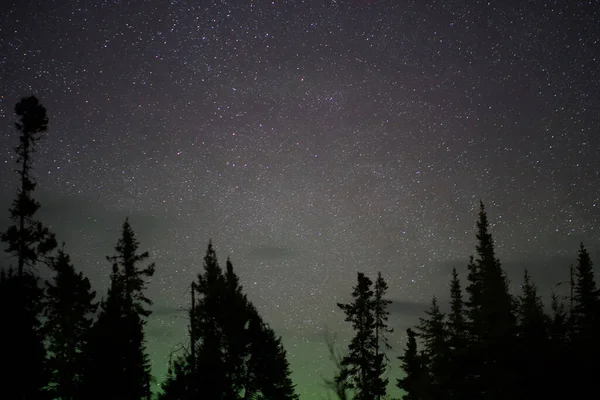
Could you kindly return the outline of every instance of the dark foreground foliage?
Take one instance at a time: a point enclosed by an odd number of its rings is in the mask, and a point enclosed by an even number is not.
[[[112,256],[107,257],[110,267],[110,288],[98,305],[89,280],[72,265],[63,245],[57,252],[55,235],[35,216],[41,205],[34,199],[33,154],[49,125],[46,110],[35,97],[24,98],[16,105],[18,144],[15,148],[19,184],[9,212],[11,224],[0,236],[16,266],[0,272],[0,388],[7,399],[112,399],[135,400],[150,399],[151,366],[146,347],[145,328],[153,302],[144,294],[155,269],[148,252],[138,252],[139,243],[129,222],[126,218]],[[575,264],[571,267],[570,294],[566,303],[553,292],[550,307],[546,307],[528,270],[523,271],[520,293],[509,293],[509,280],[496,253],[485,208],[481,203],[477,223],[475,255],[467,263],[464,291],[458,270],[452,270],[449,307],[441,306],[436,296],[416,328],[407,330],[407,342],[399,363],[404,373],[394,379],[407,400],[506,400],[583,398],[594,391],[600,353],[600,297],[591,258],[582,242]],[[201,271],[191,286],[189,338],[183,352],[171,364],[159,398],[165,400],[297,400],[284,345],[244,293],[230,259],[222,269],[210,242]],[[344,355],[329,347],[338,371],[328,385],[340,399],[375,400],[389,399],[388,316],[387,284],[380,272],[374,281],[359,271],[350,302],[338,304],[354,334]],[[54,276],[42,285],[38,275],[40,267],[48,267]]]

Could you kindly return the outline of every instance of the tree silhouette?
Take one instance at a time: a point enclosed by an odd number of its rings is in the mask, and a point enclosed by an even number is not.
[[[248,332],[250,340],[249,346],[250,354],[246,375],[249,379],[243,399],[272,400],[299,400],[295,392],[295,388],[290,377],[291,373],[284,348],[280,338],[276,337],[274,332],[255,311],[250,318]]]
[[[522,295],[518,298],[517,307],[517,314],[518,322],[516,348],[517,356],[520,361],[515,367],[520,371],[517,375],[519,391],[519,396],[526,399],[542,395],[545,380],[548,372],[546,369],[549,361],[549,319],[544,310],[544,306],[535,286],[527,270],[525,270],[522,288]]]
[[[478,388],[479,394],[490,399],[505,398],[512,389],[513,381],[511,362],[516,321],[513,312],[514,301],[508,290],[508,280],[495,253],[493,237],[489,232],[489,224],[483,203],[480,202],[479,220],[477,222],[477,242],[476,251],[477,257],[470,259],[467,291],[470,296],[467,305],[467,311],[471,340],[470,360],[476,374],[471,384]]]
[[[195,331],[199,333],[196,339],[196,343],[191,343],[196,349],[196,365],[191,367],[197,371],[192,381],[197,384],[196,392],[208,398],[221,399],[226,397],[231,388],[226,376],[225,361],[223,354],[224,340],[220,318],[222,310],[221,306],[224,295],[225,285],[225,280],[214,249],[210,241],[204,259],[203,273],[198,275],[197,290],[199,297],[194,315],[191,324],[195,324]]]
[[[122,234],[115,247],[116,256],[106,258],[113,263],[110,286],[106,300],[102,301],[100,313],[93,327],[87,349],[87,358],[84,373],[84,388],[86,398],[104,399],[102,398],[145,399],[150,396],[150,362],[146,353],[144,327],[146,322],[144,318],[149,316],[151,312],[147,307],[153,303],[145,296],[146,280],[154,274],[154,263],[144,267],[139,266],[149,257],[148,252],[137,254],[139,244],[127,219],[123,223]]]
[[[53,282],[46,281],[47,293],[45,313],[47,320],[44,326],[50,356],[48,360],[51,373],[50,391],[53,397],[65,400],[72,400],[80,397],[81,391],[81,372],[83,368],[84,349],[87,335],[92,324],[92,317],[98,306],[94,302],[95,292],[91,290],[90,282],[81,272],[77,273],[71,263],[69,255],[64,253],[64,244],[51,264],[55,274]]]
[[[600,316],[599,312],[600,294],[597,288],[594,276],[593,264],[587,251],[581,242],[578,257],[578,261],[575,268],[574,309],[574,318],[575,330],[579,340],[594,340],[595,332]]]
[[[467,323],[465,316],[465,308],[462,296],[462,291],[458,273],[455,267],[453,268],[450,286],[450,311],[447,317],[446,327],[448,346],[448,358],[453,361],[448,365],[447,377],[448,387],[447,397],[453,399],[466,399],[469,392],[469,377],[473,375],[469,363],[468,355],[469,355]]]
[[[436,297],[434,295],[429,309],[425,311],[426,318],[420,318],[420,322],[418,326],[418,336],[421,340],[423,348],[422,356],[427,368],[427,393],[428,397],[433,399],[440,398],[448,393],[449,388],[447,379],[449,374],[450,364],[450,351],[448,343],[448,334],[445,323],[445,317],[439,307]]]
[[[46,227],[34,218],[40,204],[32,197],[36,184],[31,172],[33,164],[32,155],[38,142],[47,130],[48,118],[45,109],[34,96],[21,99],[15,106],[15,113],[20,119],[15,125],[19,135],[19,144],[14,149],[17,155],[19,186],[10,210],[10,218],[13,224],[1,235],[2,241],[7,244],[6,252],[17,260],[16,274],[11,268],[7,274],[3,273],[0,288],[0,318],[5,325],[0,331],[0,338],[2,359],[0,363],[0,385],[5,393],[19,393],[26,398],[38,398],[48,382],[42,333],[38,317],[42,311],[43,288],[39,286],[33,270],[40,261],[45,261],[47,257],[56,246],[56,240]]]
[[[19,145],[14,149],[17,154],[17,163],[21,166],[18,171],[20,182],[20,187],[17,191],[17,195],[10,210],[11,218],[14,224],[10,226],[6,232],[2,234],[2,240],[8,244],[7,252],[17,258],[17,271],[19,277],[23,276],[25,266],[33,267],[43,257],[49,254],[57,245],[55,238],[41,222],[34,219],[34,215],[41,206],[32,196],[36,183],[31,173],[33,163],[32,154],[38,141],[42,139],[47,129],[48,119],[45,108],[41,105],[36,97],[32,96],[21,99],[15,106],[15,114],[21,118],[15,125],[19,133]]]
[[[163,386],[163,391],[159,398],[163,400],[200,399],[231,400],[298,400],[290,376],[289,366],[281,340],[263,320],[245,294],[230,260],[227,260],[225,273],[220,267],[212,243],[209,242],[203,265],[203,271],[198,276],[197,282],[192,285],[195,294],[192,298],[193,306],[190,312],[190,332],[191,340],[189,352],[175,361]]]
[[[341,361],[342,369],[338,378],[348,382],[348,388],[355,389],[356,393],[355,400],[372,400],[378,395],[375,383],[372,378],[375,374],[374,370],[375,364],[375,326],[372,281],[362,273],[358,272],[356,285],[353,289],[352,296],[353,302],[346,304],[338,303],[338,307],[342,309],[346,316],[345,321],[351,323],[355,334],[348,347],[348,353]]]
[[[404,372],[405,376],[397,380],[397,386],[405,392],[403,400],[426,400],[425,392],[427,381],[427,372],[421,356],[418,351],[415,331],[409,328],[407,331],[407,343],[403,354],[398,358],[401,362],[401,367]]]
[[[576,385],[574,392],[579,396],[583,396],[591,390],[595,390],[596,369],[597,361],[600,356],[600,345],[597,340],[600,335],[600,295],[595,281],[593,264],[585,246],[581,242],[577,262],[575,269],[574,306],[572,320],[573,327],[572,350],[575,354],[574,363],[576,377],[580,384]]]
[[[374,393],[378,399],[385,395],[387,386],[389,380],[384,377],[387,367],[387,358],[385,352],[391,348],[388,341],[387,336],[393,331],[388,325],[389,312],[387,308],[392,302],[385,298],[388,289],[388,285],[382,276],[381,272],[378,272],[374,287],[373,309],[374,321],[374,330],[375,356],[374,360],[372,381],[374,386]]]

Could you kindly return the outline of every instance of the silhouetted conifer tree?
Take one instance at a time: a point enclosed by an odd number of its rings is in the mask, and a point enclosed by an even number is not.
[[[280,338],[276,337],[274,332],[255,311],[250,318],[248,333],[250,340],[250,357],[248,362],[246,378],[250,378],[247,384],[243,399],[272,400],[299,400],[295,392],[295,388],[290,377],[291,373],[284,348]]]
[[[377,386],[373,380],[375,364],[375,325],[372,281],[360,271],[357,275],[357,283],[352,292],[352,302],[347,304],[338,303],[338,307],[342,309],[346,316],[345,321],[351,323],[355,334],[348,347],[348,353],[342,360],[342,370],[339,378],[348,382],[348,388],[356,390],[355,400],[372,400],[376,398]]]
[[[403,354],[398,358],[401,362],[401,367],[404,372],[404,377],[397,379],[397,386],[406,393],[401,397],[405,400],[424,400],[428,398],[425,395],[427,380],[427,372],[426,367],[423,363],[422,356],[419,354],[416,337],[416,333],[411,329],[407,329],[407,343]]]
[[[517,309],[518,326],[517,331],[516,349],[519,362],[515,365],[515,369],[519,370],[517,377],[518,393],[516,398],[530,399],[539,396],[543,393],[548,373],[547,369],[550,354],[549,332],[549,319],[544,310],[544,306],[535,285],[531,280],[529,273],[525,270],[522,288],[522,295],[518,298]]]
[[[594,273],[593,264],[585,246],[581,242],[575,272],[574,303],[572,322],[573,326],[573,336],[571,349],[575,353],[574,370],[577,380],[581,382],[574,387],[574,396],[585,396],[595,389],[597,377],[597,365],[600,354],[600,344],[598,340],[600,336],[600,293],[597,288]]]
[[[425,312],[426,318],[420,318],[420,323],[418,327],[418,336],[421,340],[423,348],[423,359],[426,363],[427,371],[427,397],[433,399],[439,399],[449,394],[449,385],[448,378],[450,367],[450,352],[444,314],[440,310],[436,297],[434,296],[432,300],[430,308]]]
[[[451,361],[447,375],[448,382],[450,383],[446,397],[452,399],[457,399],[466,400],[469,392],[469,377],[473,375],[468,362],[468,336],[464,302],[462,296],[462,290],[457,270],[453,267],[450,288],[450,310],[446,324],[449,356]]]
[[[392,302],[385,298],[388,288],[388,286],[382,275],[379,271],[374,286],[373,311],[374,316],[375,354],[372,379],[374,387],[374,393],[378,400],[386,395],[386,390],[389,380],[385,376],[388,360],[385,351],[391,348],[387,339],[387,335],[393,331],[388,325],[389,312],[387,308]]]
[[[148,398],[150,390],[150,363],[146,352],[144,328],[146,322],[145,318],[152,313],[147,307],[153,303],[144,294],[147,284],[146,279],[154,275],[154,262],[144,267],[139,266],[149,257],[148,252],[137,253],[139,244],[127,219],[123,224],[122,235],[115,248],[116,256],[106,258],[112,262],[111,282],[107,297],[101,304],[101,310],[97,321],[94,325],[86,353],[87,359],[84,375],[84,386],[86,398],[100,399],[111,398],[138,400]]]
[[[262,320],[253,305],[247,298],[228,258],[224,273],[219,264],[211,242],[208,247],[204,260],[203,270],[193,287],[198,295],[194,298],[194,306],[190,311],[190,334],[193,339],[188,354],[178,359],[173,365],[163,387],[162,400],[201,399],[228,400],[271,400],[296,400],[285,352],[280,340]]]
[[[42,311],[43,288],[38,285],[38,280],[31,269],[46,258],[56,246],[56,240],[46,227],[34,218],[40,204],[32,197],[36,184],[31,172],[33,164],[32,155],[38,142],[47,130],[48,120],[46,110],[35,97],[31,96],[20,100],[15,107],[15,113],[20,119],[15,125],[19,134],[19,145],[14,148],[17,155],[19,186],[10,210],[10,217],[13,224],[2,234],[1,240],[8,245],[5,251],[17,259],[17,272],[11,270],[3,276],[0,288],[0,319],[4,325],[0,332],[0,385],[3,393],[19,394],[22,398],[39,398],[48,381],[48,376],[45,363],[45,352],[39,317]]]
[[[230,383],[231,393],[232,399],[245,390],[247,382],[246,363],[250,355],[250,350],[248,347],[248,321],[254,311],[244,293],[238,277],[235,273],[230,259],[228,258],[226,264],[226,268],[224,276],[224,288],[222,306],[222,315],[223,334],[226,339],[224,346],[224,357],[225,369],[227,372],[227,379]]]
[[[514,349],[513,345],[516,321],[513,313],[514,301],[508,290],[508,280],[495,253],[492,235],[488,231],[489,225],[484,206],[480,201],[479,219],[477,223],[478,230],[476,235],[478,242],[476,249],[477,257],[470,259],[467,291],[470,296],[467,305],[467,312],[470,331],[470,361],[476,374],[473,378],[472,385],[479,394],[489,399],[505,399],[513,389],[514,379],[511,366],[514,358]]]
[[[71,263],[69,255],[64,253],[64,243],[51,265],[55,273],[53,282],[46,281],[47,293],[45,313],[47,320],[44,326],[49,352],[49,365],[51,376],[50,391],[53,397],[63,400],[70,400],[81,398],[81,372],[83,368],[84,346],[98,305],[94,302],[95,292],[91,290],[90,282],[81,272],[77,273]]]
[[[600,316],[600,294],[597,288],[594,275],[593,264],[587,251],[581,242],[578,257],[578,261],[575,269],[574,308],[574,318],[575,330],[578,340],[593,341]]]
[[[453,267],[452,274],[452,278],[450,286],[450,312],[448,316],[447,326],[449,343],[452,350],[455,350],[466,346],[465,339],[467,335],[466,330],[467,326],[466,325],[464,305],[462,294],[461,286],[457,270]]]
[[[42,139],[47,129],[48,119],[45,108],[41,105],[35,96],[24,98],[15,106],[15,114],[21,118],[15,125],[20,134],[19,139],[19,144],[15,149],[17,156],[17,163],[21,166],[18,171],[20,182],[20,187],[17,192],[17,196],[10,209],[11,219],[14,222],[2,236],[2,241],[8,244],[7,252],[17,258],[18,264],[17,272],[19,277],[23,275],[25,266],[33,267],[45,256],[55,249],[57,244],[53,234],[39,221],[34,220],[34,215],[41,206],[32,196],[36,186],[35,180],[31,174],[33,162],[32,154],[38,141]]]
[[[197,291],[199,295],[194,317],[195,330],[198,334],[195,345],[196,349],[196,377],[193,381],[197,386],[198,394],[217,400],[226,398],[229,393],[231,386],[227,379],[224,355],[224,340],[221,321],[222,303],[224,298],[225,282],[222,270],[218,262],[212,243],[209,243],[204,260],[204,272],[198,275]]]

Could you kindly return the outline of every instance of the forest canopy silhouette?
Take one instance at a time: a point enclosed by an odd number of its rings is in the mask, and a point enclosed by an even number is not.
[[[298,400],[284,344],[247,295],[229,257],[222,268],[210,239],[196,277],[190,284],[189,322],[186,342],[169,361],[169,370],[159,393],[151,393],[152,373],[145,330],[154,303],[146,294],[147,285],[159,266],[152,262],[151,251],[143,251],[128,218],[124,220],[112,254],[106,256],[106,273],[111,275],[108,290],[99,297],[86,276],[73,265],[66,246],[36,217],[41,205],[35,198],[36,182],[33,172],[35,151],[47,133],[49,121],[46,110],[34,96],[21,99],[15,106],[17,139],[15,144],[18,184],[9,212],[11,223],[2,233],[4,248],[14,264],[0,274],[0,347],[0,376],[3,399],[130,399]],[[358,271],[356,285],[349,290],[348,302],[336,304],[353,336],[343,351],[328,347],[337,370],[325,383],[333,396],[342,399],[371,400],[390,399],[390,386],[396,385],[405,400],[482,399],[580,398],[595,390],[596,363],[600,353],[600,300],[592,260],[583,243],[574,252],[569,296],[565,299],[552,292],[550,305],[545,303],[527,269],[519,276],[520,290],[513,294],[509,289],[509,279],[498,257],[484,204],[480,202],[475,234],[476,246],[463,271],[453,270],[448,286],[450,304],[440,305],[437,294],[415,328],[407,329],[405,346],[400,358],[391,358],[388,285],[381,272],[372,278]],[[42,282],[39,272],[44,267],[51,272],[52,278]],[[401,373],[392,377],[391,366],[401,366]]]

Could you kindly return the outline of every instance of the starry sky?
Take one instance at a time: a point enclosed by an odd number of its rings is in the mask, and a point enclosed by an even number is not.
[[[475,245],[475,222],[479,199],[486,203],[499,255],[516,288],[526,265],[545,294],[568,274],[568,264],[575,261],[578,242],[583,239],[595,259],[600,259],[600,4],[596,1],[568,1],[240,0],[100,1],[8,0],[0,14],[0,207],[8,210],[16,187],[14,105],[23,96],[35,94],[49,111],[50,128],[36,155],[37,199],[43,204],[38,216],[65,242],[76,267],[86,272],[100,295],[105,293],[110,267],[104,257],[111,254],[125,216],[129,217],[144,250],[149,250],[158,267],[147,294],[156,302],[146,332],[158,382],[165,374],[168,354],[185,340],[187,288],[200,267],[208,240],[212,238],[221,261],[230,256],[249,297],[284,341],[302,400],[326,398],[321,379],[331,373],[323,333],[338,333],[340,346],[351,335],[335,302],[347,301],[358,270],[373,276],[381,270],[390,286],[394,350],[402,350],[405,328],[414,324],[433,294],[445,299],[452,266],[463,272]],[[396,382],[397,361],[389,379]],[[6,210],[0,221],[8,227]]]

